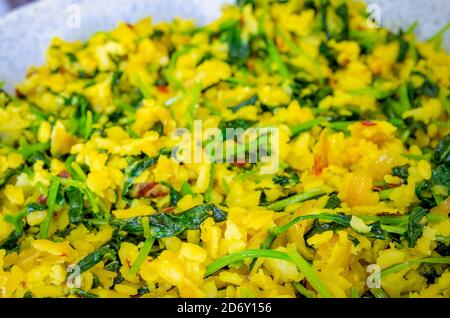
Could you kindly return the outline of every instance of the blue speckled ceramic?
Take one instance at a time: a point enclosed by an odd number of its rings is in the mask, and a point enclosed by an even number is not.
[[[43,0],[15,11],[0,19],[0,81],[5,79],[7,90],[11,91],[15,83],[21,81],[30,65],[38,65],[44,63],[44,55],[52,37],[57,36],[68,40],[85,39],[95,32],[101,30],[107,30],[116,26],[119,21],[134,22],[146,16],[152,16],[154,21],[170,20],[175,17],[192,18],[199,24],[204,24],[219,16],[222,3],[234,2],[234,0]],[[420,38],[427,38],[448,22],[450,15],[450,1],[446,0],[367,0],[368,3],[374,3],[379,5],[381,9],[381,20],[382,24],[391,28],[406,27],[416,20],[421,21],[417,31]],[[67,21],[72,13],[70,4],[78,4],[81,11],[80,28],[71,28]],[[448,50],[450,41],[450,37],[448,33],[444,42]]]

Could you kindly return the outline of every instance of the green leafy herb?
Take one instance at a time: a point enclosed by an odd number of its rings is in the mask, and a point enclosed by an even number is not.
[[[194,194],[188,182],[184,182],[181,187],[181,191],[183,195],[190,195],[188,194],[192,195]]]
[[[233,112],[234,113],[238,112],[241,108],[251,105],[255,105],[256,104],[258,100],[258,96],[256,95],[254,95],[249,98],[236,105],[231,107],[231,108]]]
[[[29,213],[37,211],[42,211],[48,208],[47,207],[47,206],[43,204],[33,202],[28,204],[27,204],[25,208],[21,210],[18,214],[12,215],[5,215],[4,217],[4,221],[13,224],[16,232],[23,232],[23,226],[22,219],[28,215]]]
[[[60,179],[56,177],[52,177],[50,181],[50,184],[48,192],[47,201],[48,208],[47,211],[47,215],[44,221],[41,223],[40,228],[40,232],[39,236],[41,239],[45,239],[48,237],[50,225],[53,216],[53,212],[54,212],[57,205],[57,201],[58,193],[60,189]]]
[[[293,282],[292,284],[298,293],[303,296],[307,298],[316,298],[316,294],[312,291],[306,288],[299,282]]]
[[[65,164],[65,166],[67,170],[73,179],[79,181],[85,181],[87,177],[85,172],[81,167],[75,160],[76,157],[73,155],[66,157]]]
[[[286,176],[287,175],[275,175],[272,179],[273,182],[282,186],[283,187],[287,187],[289,188],[294,186],[298,184],[299,183],[299,179],[298,175],[294,172],[290,174]]]
[[[406,57],[407,54],[410,46],[408,41],[406,40],[404,36],[405,34],[401,29],[397,34],[389,33],[387,39],[389,41],[397,41],[399,45],[399,49],[396,61],[399,63],[403,62]],[[407,30],[406,34],[408,34]]]
[[[80,272],[78,273],[82,273],[88,270],[93,267],[100,262],[108,258],[110,259],[114,259],[115,257],[115,251],[109,246],[111,245],[106,244],[87,256],[80,260],[77,264]],[[72,272],[76,271],[76,267],[73,267]]]
[[[437,144],[432,157],[432,162],[437,165],[443,164],[450,165],[450,134],[446,134],[442,139],[441,138]]]
[[[206,269],[205,278],[213,274],[223,268],[237,262],[250,258],[255,258],[260,257],[277,259],[286,261],[290,261],[289,257],[286,253],[274,250],[268,249],[255,249],[251,250],[245,250],[233,253],[222,257],[216,260],[207,266]]]
[[[76,180],[64,178],[59,178],[60,181],[63,186],[68,187],[72,186],[80,190],[84,194],[88,201],[91,206],[92,210],[95,214],[101,213],[106,214],[108,210],[105,206],[103,202],[87,187],[86,183]]]
[[[93,130],[93,115],[90,103],[89,102],[86,97],[78,93],[75,93],[65,100],[65,105],[71,106],[75,106],[75,112],[70,122],[69,126],[71,129],[71,133],[75,134],[80,137],[85,139],[85,140],[89,138]]]
[[[410,168],[410,164],[406,164],[401,166],[396,166],[391,169],[391,174],[394,176],[400,177],[405,183],[409,175],[408,169]]]
[[[73,288],[73,292],[78,295],[82,297],[83,298],[98,298],[99,296],[95,294],[85,291],[79,288],[75,288],[74,290]]]
[[[162,136],[164,133],[164,126],[162,122],[161,121],[157,121],[150,130],[156,131],[159,135],[160,136]]]
[[[347,3],[342,4],[336,8],[336,14],[341,18],[343,25],[342,33],[341,38],[344,40],[348,40],[350,31],[349,18],[348,7]]]
[[[326,209],[335,209],[341,207],[341,201],[338,197],[336,193],[332,193],[329,197],[324,207]]]
[[[321,0],[320,3],[319,12],[321,20],[321,26],[322,30],[325,34],[327,39],[330,39],[330,33],[328,28],[327,13],[327,9],[329,5],[329,1],[327,0]]]
[[[241,28],[238,21],[235,21],[222,35],[221,39],[228,44],[228,59],[230,63],[240,65],[244,65],[250,53],[250,48],[248,43],[242,39]]]
[[[252,126],[257,122],[245,119],[233,119],[235,120],[225,121],[221,121],[219,125],[219,129],[221,130],[222,134],[222,136],[226,139],[232,138],[236,132],[237,129],[241,129],[244,131]],[[231,135],[227,134],[227,128],[232,133]]]
[[[382,288],[371,288],[370,291],[376,299],[377,298],[389,298],[387,294],[386,294]]]
[[[326,298],[333,298],[333,296],[326,286],[321,280],[318,276],[315,270],[294,248],[288,248],[287,254],[292,262],[295,264],[298,269],[305,277],[308,282],[317,292],[321,297]]]
[[[424,218],[426,220],[425,216],[427,215],[427,211],[424,209],[420,207],[415,207],[411,212],[409,216],[409,220],[407,230],[405,234],[405,237],[408,243],[409,248],[410,247],[414,247],[415,246],[417,241],[422,234],[424,225],[423,222]]]
[[[432,174],[431,179],[422,182],[416,185],[415,191],[416,195],[421,202],[424,207],[430,208],[435,206],[440,203],[447,198],[449,194],[450,180],[450,169],[447,165],[441,164],[432,170]]]
[[[440,50],[442,47],[442,43],[445,32],[449,29],[450,29],[450,22],[449,22],[426,42],[433,43],[435,47],[435,50]]]
[[[288,223],[282,226],[275,227],[269,231],[269,235],[263,243],[262,242],[261,248],[269,248],[274,240],[278,235],[287,231],[291,227],[297,223],[301,221],[308,220],[314,220],[319,219],[328,221],[333,222],[344,228],[350,226],[351,216],[340,214],[322,213],[318,213],[320,214],[304,215],[295,218]]]
[[[136,160],[125,169],[125,181],[122,193],[122,197],[126,199],[131,199],[130,193],[135,180],[139,175],[156,162],[158,157],[147,157],[140,160]]]
[[[294,138],[303,132],[308,131],[314,127],[318,126],[324,122],[325,120],[325,118],[319,117],[309,121],[295,125],[296,126],[291,127],[291,131],[292,135],[291,138]]]
[[[20,166],[16,168],[10,168],[5,171],[1,176],[0,179],[0,188],[2,187],[8,182],[10,178],[19,174],[22,172],[23,166]]]
[[[423,78],[423,84],[419,87],[413,90],[414,96],[422,96],[422,95],[430,97],[438,97],[439,93],[439,86],[428,78],[426,75],[418,71],[414,71],[410,74],[413,75],[419,76]]]
[[[336,70],[339,66],[338,61],[337,63],[337,58],[336,54],[326,43],[322,42],[319,47],[319,52],[321,55],[325,57],[328,62],[329,66],[332,70]]]
[[[212,217],[217,222],[223,222],[226,218],[226,213],[213,204],[202,204],[178,214],[161,213],[153,214],[149,218],[150,235],[156,239],[176,236],[187,230],[194,230],[199,229],[201,225],[207,218]],[[142,236],[144,233],[143,225],[139,217],[113,220],[112,224],[122,230],[133,234]]]
[[[143,263],[150,252],[155,240],[153,237],[148,237],[150,238],[147,238],[137,257],[133,263],[128,273],[129,275],[133,275],[136,274],[142,264]]]
[[[68,214],[69,216],[69,222],[73,224],[78,224],[82,222],[83,213],[84,205],[83,195],[82,191],[77,188],[73,187],[69,187],[65,189],[65,194],[67,198],[69,206]]]
[[[12,251],[18,248],[18,246],[17,244],[19,240],[22,237],[23,233],[22,229],[20,232],[13,230],[4,241],[0,243],[0,249],[3,249],[7,251]]]
[[[242,7],[248,4],[250,4],[254,6],[256,5],[256,0],[237,0],[236,3],[238,6]]]
[[[415,265],[422,264],[450,264],[450,256],[445,256],[447,257],[434,257],[422,258],[411,260],[401,263],[393,265],[383,270],[382,270],[380,274],[381,278],[385,277],[388,275],[399,272],[399,271],[410,268]]]
[[[212,198],[212,192],[214,183],[215,169],[215,164],[213,161],[210,165],[210,177],[208,187],[204,195],[205,200],[207,203],[211,202]]]
[[[312,199],[322,195],[326,193],[324,188],[323,187],[319,187],[319,188],[312,189],[305,192],[296,194],[281,200],[272,203],[267,206],[267,208],[276,211],[280,211],[282,210],[289,205],[300,202]]]
[[[169,188],[169,192],[170,200],[169,202],[170,206],[176,206],[178,202],[182,197],[182,195],[172,186],[166,182],[162,182],[160,183]]]

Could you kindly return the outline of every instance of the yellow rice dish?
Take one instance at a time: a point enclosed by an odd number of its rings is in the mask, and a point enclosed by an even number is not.
[[[95,33],[87,42],[67,42],[55,38],[47,52],[46,65],[30,68],[25,80],[17,85],[15,97],[0,90],[0,297],[422,297],[450,297],[450,121],[450,55],[441,48],[443,30],[424,43],[414,39],[415,25],[396,33],[369,24],[365,5],[360,2],[304,0],[240,0],[235,6],[225,6],[219,20],[200,28],[185,19],[153,24],[150,17],[132,25],[121,23],[113,31]],[[203,129],[274,128],[278,132],[275,153],[279,162],[277,170],[264,174],[262,156],[251,162],[181,162],[171,155],[179,140],[173,134],[177,127],[192,131],[199,120]],[[223,146],[251,156],[251,140],[223,137]],[[195,139],[187,152],[204,152],[207,142]]]

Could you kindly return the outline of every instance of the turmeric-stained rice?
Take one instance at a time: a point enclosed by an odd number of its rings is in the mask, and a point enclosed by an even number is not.
[[[291,1],[239,0],[236,5],[224,7],[221,18],[201,28],[184,19],[153,24],[149,17],[133,25],[122,23],[112,31],[95,33],[87,42],[67,42],[55,38],[47,52],[46,65],[30,68],[25,80],[17,85],[16,97],[0,91],[0,297],[406,297],[450,297],[450,197],[450,55],[441,48],[442,32],[425,43],[415,39],[413,28],[395,33],[368,25],[364,3],[349,1]],[[215,162],[208,160],[181,162],[172,156],[178,142],[173,133],[178,127],[193,131],[198,119],[203,129],[276,128],[278,133],[275,153],[279,163],[274,173],[262,173],[264,162],[259,156],[254,162]],[[248,155],[252,139],[245,141],[223,136],[224,147],[237,148]],[[194,139],[186,152],[203,152],[208,142]]]

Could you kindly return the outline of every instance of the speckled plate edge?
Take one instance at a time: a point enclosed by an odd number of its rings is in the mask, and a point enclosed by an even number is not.
[[[154,21],[170,20],[175,17],[190,18],[201,24],[211,21],[220,15],[220,7],[225,3],[233,3],[234,0],[94,0],[43,0],[23,7],[8,14],[0,19],[0,80],[6,80],[5,88],[9,91],[13,91],[14,83],[20,82],[24,77],[29,66],[43,64],[45,53],[52,37],[57,36],[68,40],[85,39],[95,32],[101,30],[107,30],[116,26],[119,21],[134,22],[146,16],[152,16]],[[419,38],[424,39],[432,35],[450,20],[450,1],[444,0],[366,0],[370,4],[377,4],[381,10],[381,24],[392,29],[405,28],[415,21],[419,21],[417,32]],[[67,8],[74,4],[78,5],[81,11],[81,23],[80,28],[68,28],[67,20],[73,11]],[[448,51],[450,45],[450,31],[445,36],[444,44]]]

